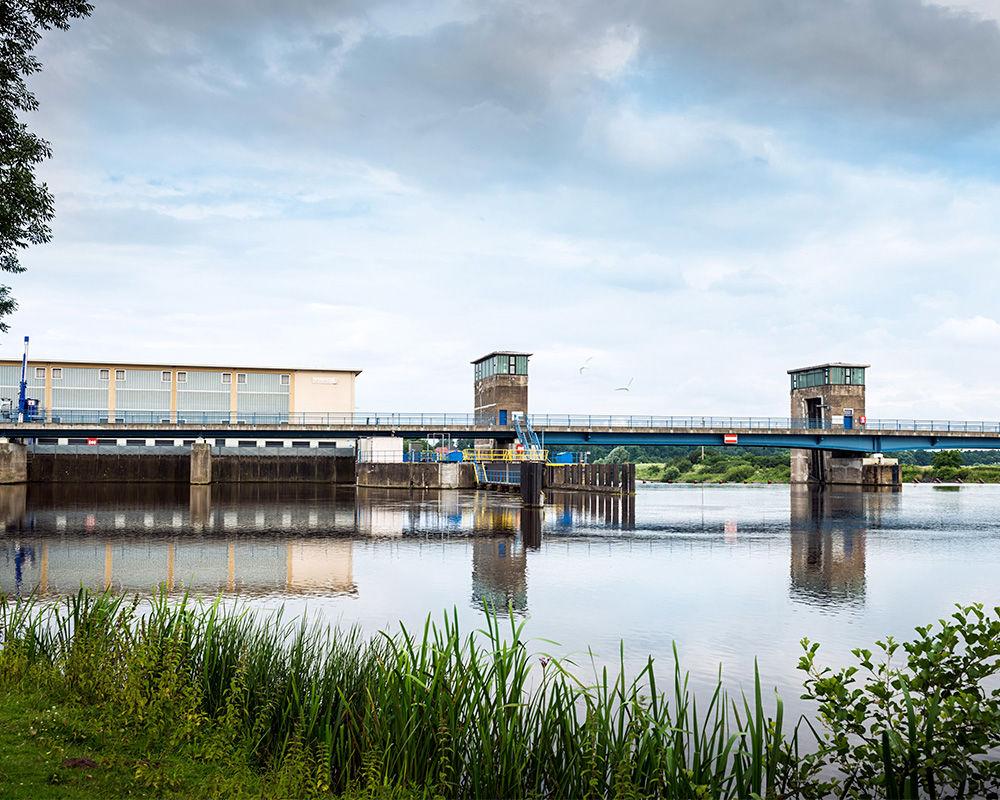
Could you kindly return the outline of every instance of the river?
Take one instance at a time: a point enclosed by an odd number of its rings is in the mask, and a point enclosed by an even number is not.
[[[237,596],[250,605],[373,630],[416,626],[455,608],[467,631],[481,625],[484,604],[514,611],[537,649],[573,658],[586,673],[591,662],[616,665],[623,641],[627,669],[637,670],[651,654],[664,674],[671,669],[674,642],[696,687],[711,686],[721,663],[732,685],[749,687],[756,657],[766,686],[777,688],[795,709],[802,678],[796,669],[802,636],[821,642],[821,660],[841,664],[852,647],[868,645],[887,634],[907,638],[915,626],[948,614],[956,601],[1000,605],[1000,486],[906,486],[900,493],[818,492],[779,486],[641,485],[634,499],[578,494],[551,495],[543,512],[522,512],[516,496],[481,492],[396,493],[309,486],[52,485],[0,487],[0,509],[5,531],[0,543],[0,590],[54,597],[85,586],[145,593],[159,586],[203,596]]]

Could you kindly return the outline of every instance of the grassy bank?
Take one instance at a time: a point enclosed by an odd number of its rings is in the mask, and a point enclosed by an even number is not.
[[[911,465],[903,464],[901,468],[901,477],[904,482],[949,482],[980,483],[989,484],[1000,483],[1000,466],[982,465],[962,466],[958,467],[946,466],[940,467]]]
[[[0,795],[13,798],[82,797],[484,797],[869,798],[915,796],[960,785],[969,797],[1000,774],[982,755],[1000,744],[1000,697],[983,689],[999,669],[1000,613],[964,608],[934,631],[921,628],[901,660],[891,639],[884,646],[885,661],[858,650],[859,668],[831,673],[816,664],[816,646],[805,641],[802,662],[805,693],[820,710],[814,723],[785,724],[781,703],[755,680],[750,697],[729,697],[720,689],[696,700],[677,664],[662,688],[651,663],[633,679],[604,671],[583,682],[574,666],[533,651],[517,622],[488,619],[485,631],[462,637],[454,617],[420,632],[362,639],[357,633],[286,625],[279,617],[255,618],[245,613],[221,613],[217,606],[155,600],[145,615],[118,596],[81,594],[53,607],[0,597]]]
[[[636,467],[636,477],[640,480],[683,483],[790,483],[790,467],[788,454],[768,455],[755,455],[751,454],[729,455],[708,452],[703,460],[698,453],[691,457],[679,457],[663,463],[639,463]]]

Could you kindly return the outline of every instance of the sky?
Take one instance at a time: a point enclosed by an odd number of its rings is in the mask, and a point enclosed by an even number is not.
[[[37,50],[45,69],[31,81],[41,106],[28,121],[54,148],[42,174],[57,199],[53,241],[24,255],[28,271],[9,280],[20,303],[2,352],[17,358],[24,333],[37,357],[360,369],[358,409],[470,412],[473,359],[496,348],[531,351],[531,412],[787,415],[788,369],[830,360],[867,362],[869,418],[999,419],[1000,385],[1000,0],[924,3],[913,0],[595,0],[510,2],[339,0],[96,0],[93,17],[47,35]]]

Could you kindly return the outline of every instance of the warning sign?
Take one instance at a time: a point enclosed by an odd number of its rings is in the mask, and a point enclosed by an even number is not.
[[[724,434],[723,441],[724,445],[736,445],[738,442],[738,434]]]

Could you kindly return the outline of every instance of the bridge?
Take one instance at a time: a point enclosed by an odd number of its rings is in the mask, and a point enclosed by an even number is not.
[[[867,420],[850,428],[814,419],[770,417],[532,414],[528,418],[544,447],[600,445],[689,446],[718,446],[729,445],[869,453],[886,453],[918,449],[1000,449],[1000,422],[899,419]],[[500,425],[471,414],[372,412],[353,413],[251,414],[189,413],[167,422],[159,414],[146,412],[120,412],[112,423],[97,412],[65,412],[50,421],[34,420],[19,423],[13,420],[0,420],[0,436],[13,440],[80,439],[239,439],[324,440],[391,436],[409,438],[441,437],[489,439],[511,443],[517,436],[516,424]]]

